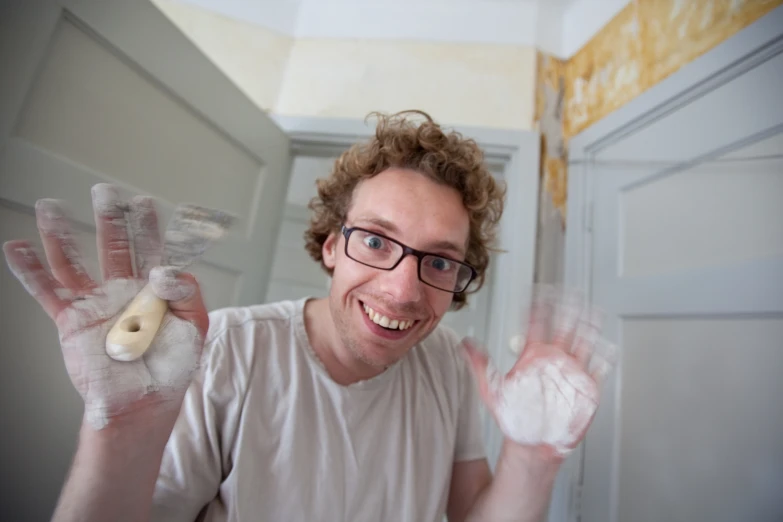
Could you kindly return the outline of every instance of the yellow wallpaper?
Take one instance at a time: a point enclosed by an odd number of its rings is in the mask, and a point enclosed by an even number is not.
[[[545,192],[551,195],[552,203],[565,219],[567,177],[565,140],[563,135],[564,125],[564,87],[566,62],[562,60],[538,52],[536,65],[537,83],[535,105],[535,119],[542,138],[541,159],[542,187]]]
[[[552,127],[547,110],[547,99],[553,96],[547,92],[562,87],[563,107],[560,116],[562,148],[557,152],[546,146],[542,153],[542,184],[565,222],[567,191],[567,140],[607,115],[773,9],[783,4],[783,0],[633,0],[566,63],[538,53],[535,125],[539,128],[545,141],[558,134]]]
[[[633,0],[592,39],[569,60],[566,67],[565,96],[565,136],[573,136],[676,71],[682,66],[696,58],[781,4],[783,0]]]

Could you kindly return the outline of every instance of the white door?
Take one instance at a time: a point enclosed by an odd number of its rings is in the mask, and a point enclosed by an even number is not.
[[[97,269],[90,189],[95,182],[116,182],[127,196],[141,193],[157,196],[164,223],[178,202],[193,202],[230,211],[239,218],[230,236],[209,253],[197,269],[209,309],[263,302],[288,183],[290,158],[288,138],[195,48],[160,11],[147,1],[85,1],[19,0],[3,3],[0,15],[0,172],[0,242],[18,238],[38,239],[33,208],[36,199],[47,197],[66,199],[81,231],[83,248],[97,277]],[[4,444],[0,445],[0,520],[48,521],[73,455],[83,407],[64,370],[54,326],[3,265],[0,271],[0,382]]]
[[[318,262],[314,261],[305,249],[305,232],[309,227],[311,215],[308,205],[311,199],[317,195],[316,180],[329,176],[336,158],[333,154],[309,155],[296,152],[293,157],[291,169],[291,177],[286,198],[286,207],[276,246],[270,281],[266,296],[266,301],[294,300],[310,296],[319,298],[328,296],[331,279]]]
[[[778,522],[783,519],[783,103],[783,46],[779,37],[776,45],[753,56],[714,82],[711,88],[684,101],[679,107],[600,147],[593,156],[588,172],[593,187],[592,266],[592,294],[595,302],[610,312],[606,334],[623,348],[620,363],[606,387],[606,396],[585,443],[580,522]]]

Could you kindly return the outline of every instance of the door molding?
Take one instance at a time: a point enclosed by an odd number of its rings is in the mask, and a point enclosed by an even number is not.
[[[507,186],[506,202],[500,228],[499,241],[506,252],[499,257],[489,284],[491,291],[487,328],[490,354],[499,367],[508,369],[516,356],[508,349],[508,340],[515,334],[521,312],[519,294],[533,283],[538,210],[539,175],[538,171],[540,135],[533,131],[511,130],[443,124],[444,128],[454,130],[475,140],[485,153],[487,164],[502,166],[503,178]],[[293,155],[332,157],[338,155],[352,145],[373,135],[375,129],[373,124],[359,119],[349,119],[272,115],[273,119],[290,136]],[[486,443],[490,466],[494,468],[502,441],[497,429]],[[496,275],[503,274],[502,280]]]
[[[763,62],[783,53],[783,5],[718,45],[574,137],[569,144],[569,195],[565,245],[565,285],[579,288],[592,297],[591,283],[593,268],[592,236],[593,226],[593,173],[599,165],[595,156],[602,150],[714,90]],[[571,500],[567,517],[560,517],[557,522],[575,522],[579,520],[579,499],[585,445],[583,442],[566,463],[565,473],[569,476],[568,495]],[[612,494],[616,495],[617,484],[612,484]],[[613,465],[618,464],[615,453]]]

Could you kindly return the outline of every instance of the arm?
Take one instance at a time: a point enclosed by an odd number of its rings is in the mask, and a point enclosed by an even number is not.
[[[560,466],[560,459],[541,459],[538,451],[507,441],[503,444],[494,479],[486,460],[454,463],[447,515],[449,522],[507,521],[522,522],[542,522],[546,517],[556,476]]]
[[[607,345],[601,354],[594,350],[600,342],[600,316],[574,296],[546,292],[539,295],[532,303],[526,341],[519,358],[507,374],[501,375],[493,368],[486,353],[468,338],[462,343],[477,382],[480,395],[505,436],[494,479],[488,479],[488,470],[474,463],[455,464],[452,482],[453,493],[449,505],[450,520],[464,521],[541,522],[546,516],[557,474],[564,459],[584,438],[598,408],[600,383],[610,369],[615,356]]]
[[[117,419],[104,429],[96,430],[89,422],[84,422],[80,430],[78,447],[69,475],[54,513],[53,520],[58,522],[111,520],[120,522],[149,520],[153,492],[167,438],[171,428],[170,423],[150,423],[148,419],[133,418],[135,413],[121,419]]]
[[[40,200],[36,205],[37,224],[51,273],[46,269],[28,240],[8,241],[3,248],[9,267],[30,294],[56,324],[66,371],[84,403],[84,417],[74,461],[54,514],[56,522],[140,521],[148,518],[155,481],[166,444],[199,360],[209,320],[196,280],[191,275],[159,267],[162,247],[154,204],[149,198],[135,198],[129,202],[122,201],[117,190],[109,185],[97,185],[93,190],[99,260],[103,279],[101,283],[93,280],[82,263],[70,223],[60,203],[54,200]],[[149,350],[139,359],[132,361],[115,360],[107,354],[106,342],[107,334],[125,307],[147,283],[159,298],[168,301],[169,310]]]

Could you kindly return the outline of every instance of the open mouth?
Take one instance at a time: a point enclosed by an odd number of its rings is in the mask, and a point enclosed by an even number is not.
[[[366,315],[371,322],[389,332],[401,332],[409,329],[418,322],[415,319],[391,318],[380,313],[373,309],[365,303],[361,302],[360,303]]]

